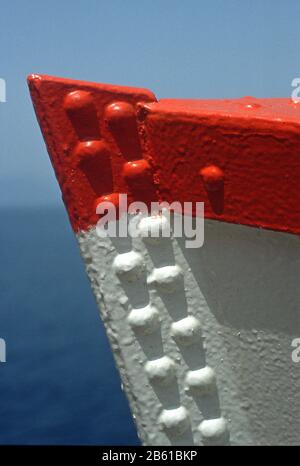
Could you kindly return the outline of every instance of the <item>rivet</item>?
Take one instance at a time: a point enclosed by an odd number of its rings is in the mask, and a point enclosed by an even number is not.
[[[160,321],[159,313],[157,309],[150,304],[143,308],[132,309],[128,317],[128,321],[131,327],[137,332],[144,334],[149,334],[155,331],[159,327]]]
[[[154,383],[165,385],[169,383],[174,379],[175,375],[175,364],[173,360],[167,356],[160,357],[161,358],[147,362],[145,366],[145,370],[148,376],[149,380]]]
[[[188,316],[178,321],[173,323],[171,327],[171,334],[178,344],[186,346],[193,344],[197,342],[201,339],[201,325],[198,319],[193,316]]]
[[[130,161],[124,164],[123,170],[123,174],[126,179],[130,181],[139,178],[144,177],[144,176],[149,174],[150,170],[150,167],[148,162],[144,159],[142,159],[138,160]]]
[[[110,132],[113,136],[115,141],[118,146],[123,157],[128,160],[133,160],[142,159],[141,147],[140,146],[135,107],[131,104],[123,101],[113,102],[106,107],[104,114],[104,119]]]
[[[64,107],[66,111],[71,112],[82,110],[87,107],[93,105],[93,99],[90,93],[86,91],[78,90],[69,93],[65,98],[64,103]]]
[[[103,157],[107,158],[109,154],[109,149],[106,143],[100,140],[91,140],[89,141],[83,141],[77,144],[77,145],[74,151],[74,156],[78,158],[79,162],[87,158],[94,157]]]
[[[162,292],[169,293],[175,292],[178,288],[179,284],[183,277],[181,268],[177,265],[170,266],[166,266],[154,269],[151,274],[147,280],[148,285],[154,285],[158,287]]]
[[[94,203],[94,207],[95,211],[100,203],[107,202],[111,202],[109,203],[113,204],[116,209],[119,207],[119,193],[110,193],[112,194],[107,194],[97,198]]]
[[[145,266],[143,258],[141,254],[134,251],[130,251],[126,253],[118,254],[115,258],[113,264],[113,268],[118,276],[123,277],[129,281],[133,281],[137,280],[144,270]]]
[[[127,125],[133,122],[133,120],[136,125],[136,120],[135,109],[131,104],[126,102],[121,101],[119,102],[114,102],[106,107],[105,111],[105,115],[104,117],[106,120],[111,131],[126,129]]]
[[[227,439],[229,434],[226,420],[222,417],[219,418],[206,420],[202,421],[198,428],[201,434],[204,443],[210,445],[220,445],[225,443]]]
[[[207,366],[198,370],[188,371],[186,378],[186,383],[190,390],[200,395],[208,394],[208,393],[213,391],[216,387],[216,379],[215,374],[212,368]]]
[[[208,191],[216,191],[222,188],[224,180],[224,175],[222,170],[218,167],[214,165],[210,165],[200,170],[200,174],[203,180],[205,186]]]
[[[69,92],[64,100],[64,108],[72,124],[77,135],[80,140],[96,139],[100,139],[100,133],[99,124],[97,116],[97,111],[92,96],[89,92],[80,90]]]
[[[140,221],[138,225],[138,233],[141,238],[148,243],[157,244],[161,241],[162,238],[170,238],[170,224],[165,215],[159,215],[152,215],[154,216],[143,217]]]
[[[159,423],[162,425],[163,429],[167,431],[169,435],[178,436],[184,433],[187,429],[189,425],[189,419],[187,411],[183,406],[173,409],[164,409],[159,417]]]

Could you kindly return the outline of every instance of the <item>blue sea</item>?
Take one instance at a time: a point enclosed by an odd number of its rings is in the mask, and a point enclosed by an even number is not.
[[[123,392],[106,336],[84,269],[74,236],[63,208],[38,208],[34,209],[1,209],[1,253],[0,282],[1,303],[0,314],[0,337],[6,339],[7,363],[0,363],[0,444],[54,444],[135,445],[139,443],[126,398]]]

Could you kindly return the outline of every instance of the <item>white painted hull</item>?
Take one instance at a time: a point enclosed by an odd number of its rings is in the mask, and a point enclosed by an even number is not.
[[[130,244],[128,239],[102,239],[97,236],[95,228],[77,235],[81,251],[121,376],[141,440],[146,445],[191,445],[214,444],[249,445],[300,445],[300,366],[291,361],[292,339],[300,335],[299,303],[300,299],[300,238],[296,236],[270,231],[206,220],[204,246],[199,249],[185,249],[183,239],[162,239],[155,242],[135,237]],[[182,277],[171,273],[175,264],[182,270]],[[135,250],[139,259],[132,263],[132,254],[120,255]],[[168,266],[160,276],[158,269]],[[126,269],[126,261],[134,265]],[[167,284],[166,275],[171,277]]]

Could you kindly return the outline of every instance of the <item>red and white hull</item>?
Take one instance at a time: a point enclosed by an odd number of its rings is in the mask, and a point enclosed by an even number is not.
[[[231,445],[300,444],[300,368],[292,359],[292,340],[300,335],[299,301],[300,251],[300,198],[297,185],[300,180],[300,160],[295,151],[300,148],[300,110],[283,99],[258,101],[253,99],[235,101],[224,110],[224,102],[201,103],[168,101],[155,102],[155,98],[149,91],[85,83],[33,75],[29,81],[34,104],[99,308],[141,440],[146,445]],[[186,248],[186,237],[146,238],[140,223],[140,235],[135,238],[99,238],[96,228],[95,199],[114,199],[115,193],[127,193],[130,199],[147,203],[153,200],[204,201],[206,213],[204,243],[201,248]],[[147,223],[156,222],[157,218],[149,216]]]

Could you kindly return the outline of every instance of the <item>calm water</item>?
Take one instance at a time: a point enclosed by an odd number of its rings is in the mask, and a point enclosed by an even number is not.
[[[121,390],[119,377],[116,371],[108,344],[71,229],[63,209],[1,211],[1,252],[0,287],[1,299],[0,322],[0,337],[5,338],[7,346],[7,362],[0,365],[0,444],[106,444],[135,445],[138,441],[125,396]]]

